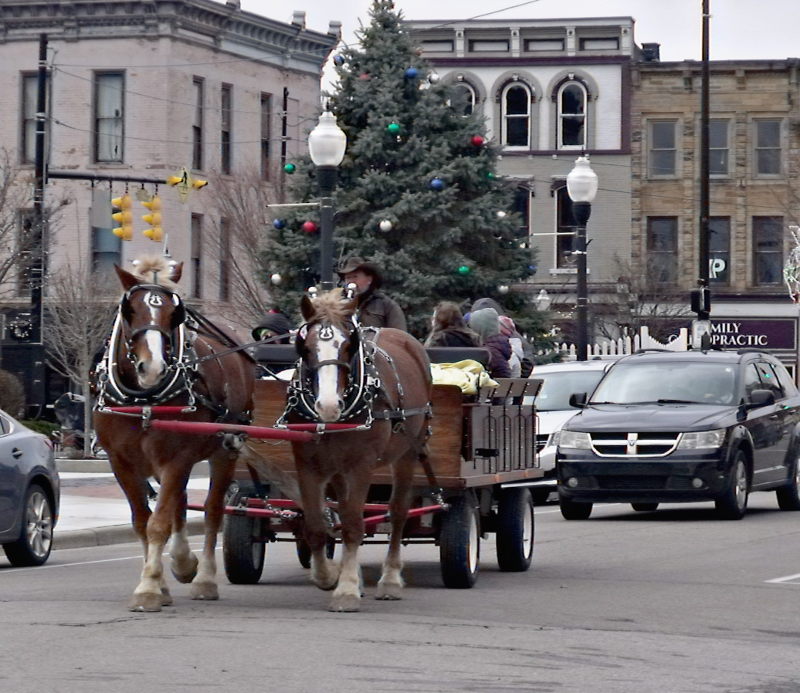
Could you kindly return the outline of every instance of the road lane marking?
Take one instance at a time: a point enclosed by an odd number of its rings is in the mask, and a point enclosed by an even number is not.
[[[796,584],[800,584],[800,573],[792,575],[765,581],[767,583],[775,583]]]

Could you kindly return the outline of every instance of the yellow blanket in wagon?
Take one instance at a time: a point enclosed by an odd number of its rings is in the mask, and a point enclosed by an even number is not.
[[[431,364],[431,373],[434,384],[449,384],[459,386],[464,394],[477,394],[480,388],[491,387],[497,387],[498,385],[479,362],[474,360],[463,360],[455,363],[447,363]]]

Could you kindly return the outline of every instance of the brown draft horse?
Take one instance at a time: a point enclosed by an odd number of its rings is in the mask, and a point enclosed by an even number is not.
[[[402,596],[400,547],[411,499],[415,466],[424,450],[432,389],[429,362],[423,347],[410,335],[400,330],[359,328],[353,319],[357,299],[343,300],[340,289],[312,298],[304,295],[301,307],[306,323],[296,339],[300,360],[296,378],[290,390],[288,419],[324,422],[365,423],[361,429],[321,433],[313,442],[292,442],[302,500],[306,537],[312,553],[312,579],[322,590],[333,590],[329,611],[358,611],[362,594],[361,573],[357,553],[364,536],[364,509],[374,468],[392,465],[393,485],[390,506],[392,532],[375,599],[396,600]],[[339,565],[326,557],[328,529],[324,504],[328,485],[333,489],[338,505],[344,551]]]
[[[133,525],[144,546],[144,566],[139,583],[129,601],[130,611],[159,611],[173,602],[163,575],[162,553],[171,534],[172,573],[180,582],[191,583],[191,599],[217,599],[215,547],[223,515],[224,498],[234,473],[237,441],[211,436],[195,436],[156,430],[148,426],[148,414],[124,414],[108,410],[112,406],[147,407],[151,405],[182,406],[190,411],[171,415],[152,414],[153,418],[171,418],[189,421],[248,423],[252,409],[254,370],[251,360],[240,351],[223,354],[232,345],[213,325],[187,310],[176,291],[182,265],[171,265],[162,258],[141,258],[134,274],[115,268],[125,290],[104,357],[97,368],[95,383],[96,401],[94,419],[99,442],[109,455],[111,467],[131,506]],[[207,459],[210,465],[210,486],[205,505],[205,538],[200,562],[190,550],[186,530],[186,487],[193,465]],[[156,506],[152,514],[148,504],[148,478],[153,476],[161,482]]]

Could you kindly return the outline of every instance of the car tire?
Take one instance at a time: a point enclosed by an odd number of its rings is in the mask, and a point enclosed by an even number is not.
[[[632,503],[631,505],[633,510],[639,512],[655,511],[658,507],[660,503]]]
[[[729,520],[741,520],[746,513],[748,498],[747,467],[747,459],[745,454],[740,448],[735,454],[731,470],[728,486],[722,495],[715,500],[715,506],[720,519]]]
[[[467,589],[473,587],[477,579],[480,557],[480,515],[473,498],[462,496],[448,499],[449,508],[442,516],[440,536],[440,564],[442,577],[445,587],[453,589]]]
[[[535,530],[534,504],[530,491],[526,488],[507,488],[502,491],[498,500],[496,535],[496,550],[499,569],[504,572],[523,572],[528,570],[531,564],[534,550]]]
[[[585,520],[589,518],[592,512],[593,507],[593,503],[585,503],[577,502],[562,496],[559,496],[559,504],[561,513],[564,519],[569,520]]]
[[[776,490],[777,501],[780,509],[786,511],[796,511],[800,510],[800,458],[795,460],[793,469],[791,471],[791,478],[789,484]]]
[[[2,545],[10,564],[19,567],[41,566],[46,562],[52,550],[53,531],[55,522],[53,505],[48,495],[39,484],[31,484],[26,493],[21,526],[20,535],[16,541]]]
[[[223,527],[223,563],[227,578],[233,584],[256,584],[262,576],[266,553],[266,546],[261,536],[262,520],[245,516],[235,515],[226,515]]]

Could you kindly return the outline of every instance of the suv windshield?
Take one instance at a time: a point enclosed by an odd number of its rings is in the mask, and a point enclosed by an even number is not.
[[[604,374],[604,370],[567,371],[546,373],[541,376],[544,380],[541,390],[535,401],[538,412],[551,411],[562,411],[571,409],[569,402],[570,396],[575,393],[586,393],[591,394]],[[539,377],[534,373],[533,377]]]
[[[652,402],[681,402],[734,405],[736,395],[736,372],[733,366],[722,363],[682,362],[661,362],[617,363],[591,398],[591,403],[607,403],[628,404]]]

